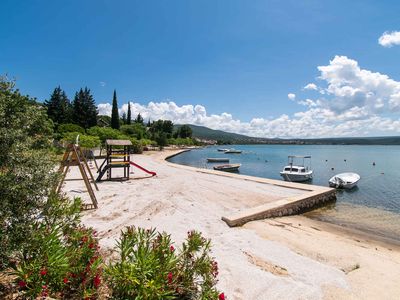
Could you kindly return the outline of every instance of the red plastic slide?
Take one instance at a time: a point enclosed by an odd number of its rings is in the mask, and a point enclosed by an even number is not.
[[[131,161],[129,161],[130,164],[138,168],[147,173],[153,175],[151,176],[155,176],[157,175],[156,172],[150,171],[133,162]]]

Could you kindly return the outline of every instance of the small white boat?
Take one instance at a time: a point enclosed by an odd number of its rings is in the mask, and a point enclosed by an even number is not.
[[[236,172],[240,168],[241,164],[227,164],[223,165],[215,166],[214,169],[215,170],[230,172]]]
[[[242,153],[242,150],[231,149],[227,149],[227,150],[223,152],[226,154],[238,154]]]
[[[358,182],[361,178],[359,174],[349,172],[348,173],[344,173],[338,174],[332,177],[329,181],[329,186],[337,188],[350,189],[356,186]]]
[[[229,162],[229,158],[207,158],[207,162]]]
[[[217,151],[222,152],[228,151],[230,149],[224,148],[220,148],[218,149],[217,150]]]
[[[284,180],[294,182],[302,182],[310,180],[313,178],[313,171],[311,168],[311,156],[288,156],[288,165],[284,167],[283,171],[280,172],[280,174],[283,178]],[[294,165],[294,160],[296,159],[301,159],[303,160],[302,164]],[[310,159],[309,160],[308,166],[305,166],[305,161],[306,159]]]

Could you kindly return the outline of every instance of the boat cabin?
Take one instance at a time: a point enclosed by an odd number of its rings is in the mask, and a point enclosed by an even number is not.
[[[284,171],[300,173],[304,173],[308,170],[304,167],[300,166],[286,166],[284,169]]]

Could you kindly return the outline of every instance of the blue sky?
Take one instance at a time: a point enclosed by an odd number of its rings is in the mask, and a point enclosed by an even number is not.
[[[2,0],[0,15],[0,73],[15,77],[21,91],[42,100],[47,98],[56,85],[60,85],[72,100],[75,90],[87,86],[91,89],[98,104],[111,102],[113,88],[117,90],[120,106],[132,100],[136,109],[151,117],[176,117],[175,122],[185,121],[227,130],[262,136],[329,136],[329,129],[342,129],[337,135],[396,135],[399,131],[397,106],[390,101],[398,92],[400,46],[395,42],[388,47],[378,43],[378,38],[385,32],[400,30],[399,18],[400,2],[392,1],[150,1],[20,1]],[[335,65],[348,66],[353,60],[363,70],[386,75],[393,83],[392,89],[373,99],[363,99],[372,93],[378,95],[383,88],[366,84],[357,85],[358,79],[350,84],[348,78],[341,77],[340,85],[335,87],[335,74],[325,74],[325,79],[316,79],[323,74],[318,66],[332,66],[335,56],[339,57]],[[307,118],[317,119],[320,114],[329,114],[328,109],[335,114],[322,120],[328,125],[322,132],[308,130],[322,121],[310,125],[301,113],[308,113]],[[342,92],[347,83],[354,90],[362,89],[363,95],[355,94],[350,98]],[[373,116],[376,123],[392,122],[385,127],[374,126],[366,131],[362,122],[371,123]],[[382,101],[389,109],[371,109],[371,101]],[[309,83],[316,83],[319,91],[302,89]],[[274,128],[282,123],[290,125],[284,130]],[[358,111],[349,117],[344,109]],[[332,102],[347,103],[333,108]],[[314,101],[314,105],[304,103],[307,99]],[[287,97],[289,93],[295,94],[292,100]],[[297,132],[290,126],[301,127]],[[149,107],[150,100],[155,106]]]

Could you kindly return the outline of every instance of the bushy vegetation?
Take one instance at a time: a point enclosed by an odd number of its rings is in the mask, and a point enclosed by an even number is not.
[[[169,235],[165,233],[159,233],[152,229],[146,230],[141,228],[129,227],[122,233],[117,247],[120,255],[118,262],[113,262],[106,268],[106,277],[113,297],[117,299],[217,299],[221,295],[215,287],[217,282],[218,268],[217,264],[210,255],[210,241],[202,237],[200,233],[194,231],[188,232],[188,237],[180,248],[175,248]]]

